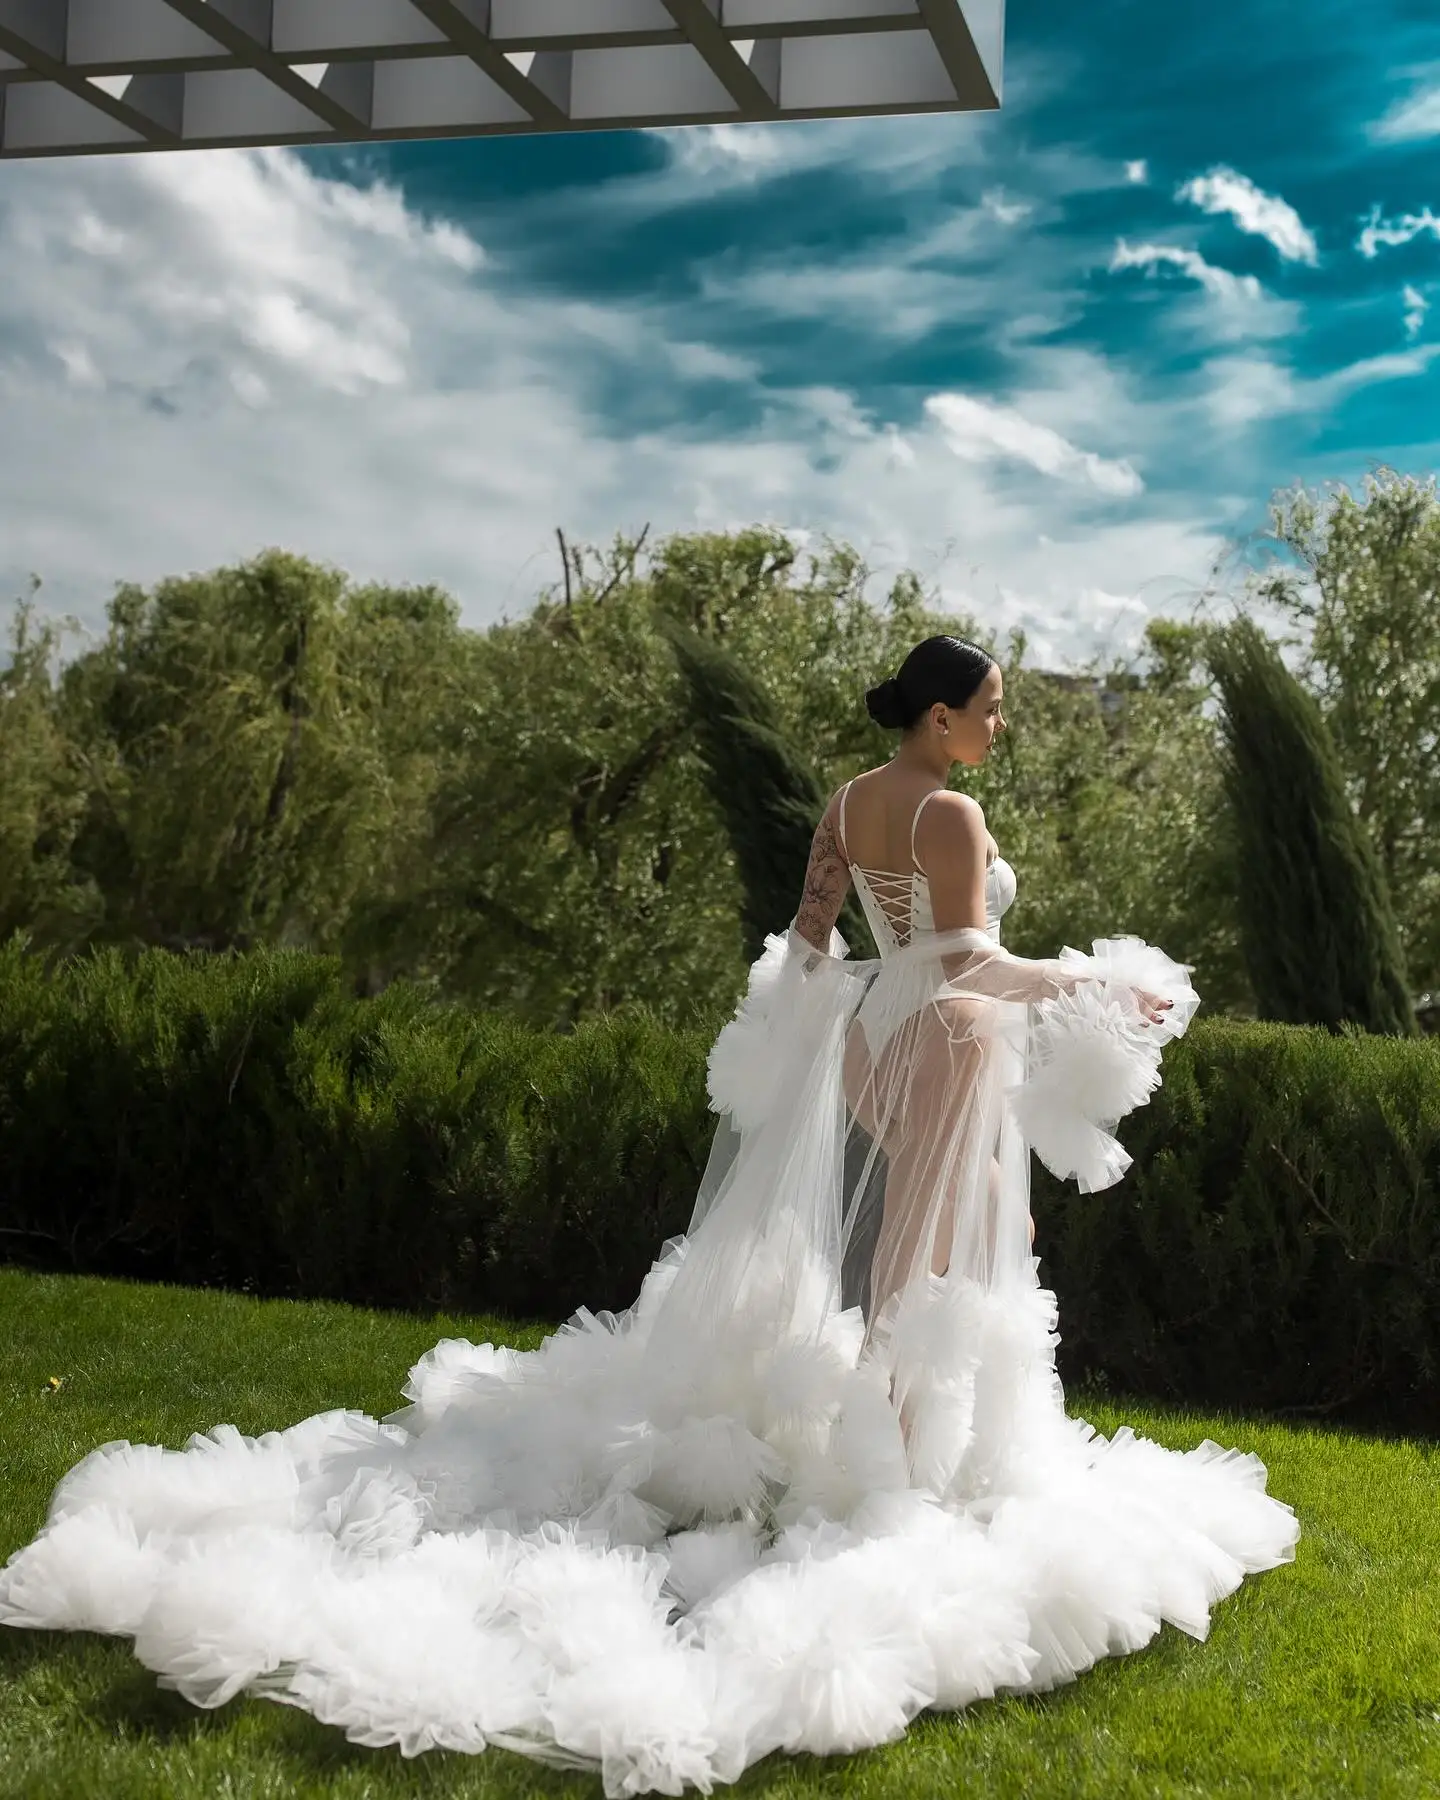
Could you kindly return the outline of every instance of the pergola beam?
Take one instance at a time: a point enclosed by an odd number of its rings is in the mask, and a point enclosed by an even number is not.
[[[246,72],[258,76],[342,135],[365,131],[370,123],[369,77],[362,67],[360,77],[326,84],[330,69],[318,86],[307,80],[296,66],[271,50],[274,0],[164,0],[171,10],[231,51]],[[213,76],[208,95],[213,100],[218,93]]]
[[[536,54],[530,70],[541,64],[537,79],[529,79],[494,42],[487,29],[492,9],[491,0],[411,0],[411,4],[453,44],[470,57],[487,77],[521,107],[538,128],[561,129],[569,123],[570,53],[549,51]]]
[[[135,104],[103,88],[71,67],[66,56],[69,20],[68,0],[0,0],[0,50],[15,58],[24,69],[39,76],[93,112],[97,112],[152,148],[175,148],[179,142],[178,120],[171,128]],[[14,129],[14,110],[7,106],[3,126]],[[78,120],[85,117],[83,109],[70,108]]]
[[[738,110],[754,120],[779,117],[778,105],[780,40],[766,39],[764,65],[768,81],[751,64],[749,59],[726,33],[720,21],[718,4],[713,10],[706,0],[664,0],[665,8],[735,102]]]

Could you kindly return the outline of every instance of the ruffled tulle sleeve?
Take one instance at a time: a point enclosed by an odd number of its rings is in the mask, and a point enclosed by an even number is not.
[[[838,930],[832,929],[828,951],[821,953],[791,926],[784,934],[768,934],[762,955],[751,965],[746,993],[740,999],[734,1017],[722,1028],[707,1058],[707,1087],[712,1111],[728,1114],[740,1131],[752,1130],[767,1118],[783,1076],[803,1051],[813,1011],[800,1004],[804,984],[823,978],[827,965],[847,958],[850,948]]]
[[[792,925],[785,933],[768,935],[763,953],[751,966],[746,992],[708,1053],[707,1084],[711,1107],[743,1133],[760,1128],[826,1042],[828,1029],[853,1011],[868,981],[886,970],[900,1011],[924,1003],[923,994],[937,1000],[973,997],[1024,1009],[1029,1025],[1024,1078],[1008,1091],[1012,1116],[1031,1149],[1054,1174],[1089,1192],[1112,1186],[1132,1161],[1113,1133],[1120,1120],[1147,1101],[1159,1083],[1162,1048],[1185,1031],[1200,1002],[1185,967],[1136,937],[1096,940],[1089,954],[1066,948],[1060,957],[1040,960],[1015,956],[982,931],[962,930],[910,945],[885,963],[847,963],[848,946],[836,930],[824,952],[802,938]],[[1141,1008],[1140,993],[1172,1003],[1161,1024],[1150,1024]],[[920,981],[915,992],[907,988],[907,973]]]
[[[1081,1192],[1099,1191],[1119,1181],[1132,1161],[1113,1133],[1119,1121],[1148,1100],[1160,1082],[1160,1059],[1164,1046],[1185,1032],[1200,1002],[1187,969],[1139,938],[1097,940],[1090,955],[1067,948],[1057,964],[1076,980],[1058,993],[1034,1005],[1025,1077],[1009,1094],[1013,1115],[1032,1150],[1056,1177],[1074,1180]],[[1172,1003],[1161,1024],[1150,1023],[1141,1008],[1140,993]]]

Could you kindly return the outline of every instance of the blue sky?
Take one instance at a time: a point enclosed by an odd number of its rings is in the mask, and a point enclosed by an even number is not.
[[[883,582],[913,566],[957,609],[999,632],[1025,627],[1036,660],[1056,664],[1131,645],[1151,613],[1188,611],[1217,563],[1234,581],[1273,490],[1294,482],[1357,481],[1377,462],[1428,473],[1440,442],[1440,33],[1430,0],[1316,1],[1303,10],[1231,0],[1222,30],[1201,0],[1111,0],[1103,7],[1011,0],[1000,114],[276,152],[94,158],[0,166],[0,593],[39,572],[48,604],[97,624],[114,582],[212,566],[278,542],[372,578],[443,581],[475,625],[519,612],[556,573],[555,526],[581,538],[767,522],[856,543]]]

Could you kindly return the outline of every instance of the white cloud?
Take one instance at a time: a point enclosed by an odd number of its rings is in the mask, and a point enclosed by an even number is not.
[[[1131,497],[1143,491],[1144,482],[1128,461],[1110,459],[1080,449],[1054,429],[1035,422],[1013,409],[956,392],[932,395],[925,403],[926,412],[940,423],[947,444],[956,455],[970,462],[1005,460],[1020,462],[1055,480],[1086,482],[1101,493],[1116,497]]]
[[[1342,397],[1358,389],[1381,381],[1406,379],[1425,374],[1440,354],[1440,343],[1417,346],[1410,350],[1362,359],[1311,380],[1307,385],[1309,396],[1319,404]]]
[[[52,351],[65,370],[66,376],[72,384],[79,387],[102,388],[105,384],[86,345],[80,344],[56,342],[51,345]]]
[[[56,278],[55,317],[47,324],[57,343],[62,315],[102,385],[148,383],[153,389],[184,381],[201,365],[272,372],[350,395],[399,386],[404,379],[412,329],[398,296],[368,274],[369,260],[387,252],[394,273],[423,268],[471,274],[481,263],[480,248],[448,221],[433,225],[408,209],[395,189],[316,181],[295,157],[273,150],[242,156],[139,157],[111,177],[97,172],[76,184],[87,194],[78,206],[45,207],[45,175],[9,183],[37,203],[21,205],[8,230],[51,267]],[[157,259],[152,252],[157,237],[179,236],[185,254]],[[112,297],[124,303],[109,317]],[[0,324],[9,308],[0,298]]]
[[[1184,348],[1182,353],[1187,364],[1196,341],[1250,344],[1261,339],[1291,339],[1301,327],[1302,310],[1298,300],[1276,295],[1251,274],[1238,274],[1214,264],[1189,247],[1149,242],[1133,243],[1119,239],[1109,260],[1109,272],[1140,271],[1147,280],[1161,280],[1168,293],[1160,323],[1169,340]]]
[[[993,265],[993,238],[984,225],[994,209],[983,203],[949,208],[927,226],[883,240],[877,247],[863,245],[843,260],[810,260],[791,252],[767,261],[729,251],[700,269],[699,281],[702,298],[737,315],[823,321],[827,326],[848,325],[883,339],[920,340],[939,327],[969,320],[995,330],[996,313],[1006,310],[999,296],[1000,274]]]
[[[1211,358],[1202,371],[1201,406],[1215,425],[1230,431],[1300,409],[1300,390],[1291,371],[1261,355],[1230,355]]]
[[[1423,328],[1425,318],[1429,308],[1429,302],[1425,295],[1412,285],[1405,285],[1402,294],[1402,298],[1405,308],[1404,325],[1407,338],[1414,340]]]
[[[1380,247],[1394,247],[1406,245],[1427,231],[1440,241],[1440,219],[1429,206],[1414,214],[1406,214],[1395,220],[1385,220],[1376,206],[1357,240],[1356,248],[1368,259],[1374,259]]]
[[[121,254],[125,248],[125,236],[91,213],[82,211],[75,217],[70,241],[77,250],[100,256]]]
[[[766,171],[778,170],[797,161],[795,151],[803,152],[809,141],[792,133],[787,136],[774,126],[718,124],[685,129],[668,129],[654,133],[668,143],[674,163],[684,169],[703,174],[720,172],[730,179],[762,179]]]
[[[678,376],[691,380],[721,381],[734,383],[749,382],[757,378],[759,371],[753,360],[709,344],[677,340],[664,342],[659,348],[664,359]]]
[[[1022,201],[1007,201],[1001,189],[991,189],[982,196],[982,205],[985,211],[999,223],[1007,225],[1020,222],[1032,213],[1033,208],[1030,203]]]
[[[1209,263],[1197,252],[1179,247],[1146,243],[1131,245],[1120,239],[1109,266],[1112,271],[1136,268],[1152,273],[1160,267],[1171,267],[1188,276],[1221,300],[1259,300],[1263,291],[1258,280],[1252,275],[1238,275]]]
[[[998,262],[990,219],[1009,226],[1034,213],[1036,206],[989,189],[977,203],[952,205],[902,230],[821,261],[788,251],[766,258],[731,248],[698,268],[701,298],[737,317],[819,321],[827,327],[846,326],[879,338],[915,342],[940,328],[968,324],[983,328],[997,348],[1029,335],[1053,334],[1081,304],[1070,257],[1048,259],[1048,281],[1036,281],[1033,262],[1023,270],[1007,256]]]
[[[246,405],[256,407],[268,404],[272,397],[270,386],[262,376],[252,369],[238,368],[230,370],[231,385],[238,398]]]
[[[1117,594],[1094,588],[1085,590],[1082,596],[1082,603],[1102,631],[1108,626],[1107,637],[1113,642],[1116,638],[1133,639],[1142,633],[1150,614],[1150,608],[1140,596],[1132,593]]]
[[[1294,208],[1281,198],[1264,193],[1250,179],[1226,167],[1219,167],[1180,186],[1176,198],[1192,203],[1210,214],[1230,216],[1242,231],[1263,237],[1287,260],[1316,264],[1318,257],[1316,241]]]
[[[605,203],[616,210],[655,211],[673,204],[684,204],[728,188],[748,188],[808,169],[853,165],[870,177],[883,176],[888,190],[928,184],[936,174],[983,159],[985,142],[974,114],[931,115],[651,128],[644,135],[666,146],[667,156],[664,166],[610,186]]]
[[[952,577],[946,564],[933,573],[956,610],[974,617],[1002,641],[1019,629],[1028,639],[1027,659],[1032,666],[1059,668],[1102,654],[1125,659],[1139,650],[1146,622],[1159,614],[1189,615],[1230,544],[1222,536],[1198,525],[1179,532],[1171,523],[1133,520],[1115,526],[1105,534],[1103,555],[1097,557],[1092,533],[1069,530],[1041,537],[998,567],[965,542],[955,547],[951,560],[961,566]]]
[[[1145,184],[1148,180],[1148,162],[1144,159],[1138,159],[1125,162],[1125,179],[1132,184]]]
[[[1373,140],[1380,142],[1395,142],[1422,139],[1440,135],[1440,81],[1432,85],[1423,86],[1406,98],[1393,105],[1371,128],[1370,134]]]
[[[1425,374],[1440,354],[1440,342],[1393,354],[1369,357],[1316,376],[1302,377],[1283,365],[1260,355],[1217,356],[1204,364],[1199,402],[1214,424],[1231,430],[1288,415],[1311,413],[1321,416],[1358,390],[1382,381],[1407,379]]]
[[[943,322],[985,318],[994,305],[994,294],[981,273],[916,267],[903,252],[890,257],[877,251],[870,260],[837,264],[811,263],[795,258],[754,268],[728,263],[704,272],[700,291],[707,302],[752,315],[823,321],[828,325],[850,324],[880,339],[921,340]]]
[[[291,152],[232,152],[7,164],[0,180],[0,595],[19,592],[30,569],[44,577],[46,604],[97,625],[113,585],[230,563],[277,543],[372,580],[442,583],[474,626],[522,612],[554,573],[554,526],[596,541],[650,521],[654,535],[765,520],[854,542],[884,580],[911,566],[996,630],[1023,620],[1045,659],[1082,658],[1129,613],[1116,605],[1150,577],[1181,593],[1200,585],[1218,546],[1183,497],[1131,504],[1145,489],[1134,463],[1085,446],[1120,442],[1149,459],[1171,428],[1169,396],[1135,397],[1120,371],[1092,353],[1037,347],[1026,363],[1031,382],[1004,407],[946,392],[906,423],[835,388],[750,390],[764,407],[750,425],[714,427],[698,407],[663,425],[630,426],[599,393],[684,393],[687,380],[755,382],[745,357],[704,341],[693,306],[584,302],[498,285],[478,246],[448,223],[424,218],[396,191],[323,178]],[[991,276],[974,276],[976,318]]]

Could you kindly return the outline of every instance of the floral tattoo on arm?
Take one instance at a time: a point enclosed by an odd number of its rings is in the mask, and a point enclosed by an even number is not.
[[[818,949],[828,950],[831,932],[838,918],[850,880],[848,866],[839,844],[829,811],[815,830],[804,882],[802,899],[795,921],[795,928],[802,937]]]

